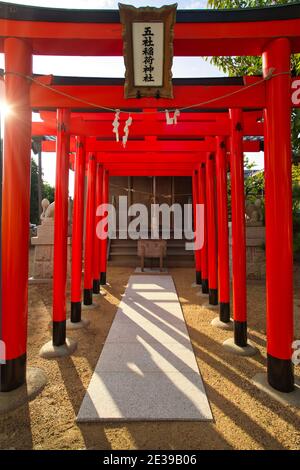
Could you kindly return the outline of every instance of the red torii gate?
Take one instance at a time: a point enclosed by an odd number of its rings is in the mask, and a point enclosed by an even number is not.
[[[131,151],[122,149],[120,143],[92,138],[86,139],[85,144],[86,153],[93,152],[97,160],[111,176],[155,175],[190,176],[197,174],[199,163],[206,161],[207,152],[216,152],[218,145],[214,138],[209,137],[200,141],[158,141],[156,137],[151,136],[142,141],[130,141],[129,146]],[[185,124],[199,124],[196,129],[197,135],[208,133],[206,124],[209,123],[212,134],[230,135],[230,121],[227,113],[182,113],[182,119]],[[99,289],[97,271],[97,250],[98,244],[95,240],[94,257],[91,249],[93,233],[88,232],[86,251],[88,255],[85,259],[85,279],[84,304],[92,304],[92,284],[94,293],[98,293]],[[203,284],[203,291],[211,294],[209,299],[212,304],[218,304],[217,286],[216,251],[216,244],[210,243],[211,252],[209,257],[211,261],[210,282],[208,282],[208,270],[204,268],[204,275],[202,283],[200,250],[196,250],[196,281]],[[96,113],[92,114],[76,113],[75,121],[80,119],[83,133],[87,135],[95,133],[95,123],[98,123],[97,132],[101,132],[101,138],[112,139],[111,125],[114,115],[110,113]],[[244,135],[263,135],[262,121],[262,111],[254,111],[245,113]],[[36,135],[48,133],[56,134],[56,118],[54,113],[40,112],[45,123],[33,123],[32,133]],[[157,132],[157,121],[165,120],[165,116],[161,113],[153,113],[145,116],[136,115],[138,121],[145,119],[153,121],[152,132]],[[243,151],[259,151],[262,143],[258,141],[243,141]],[[224,309],[226,309],[226,317],[229,322],[229,294],[226,294],[226,300],[220,304],[220,317],[224,319]],[[48,151],[55,151],[55,141],[44,141],[44,148]],[[210,240],[214,239],[215,223],[210,226]],[[91,176],[91,191],[95,191],[95,176]],[[93,255],[94,262],[94,278],[92,283],[91,259]],[[105,279],[106,268],[104,259],[102,258],[103,269],[102,280]],[[80,301],[76,300],[77,318],[79,318]],[[164,125],[164,138],[168,138],[168,131],[169,127]],[[224,285],[229,285],[227,265]],[[197,191],[193,183],[193,195],[196,203]],[[109,126],[107,131],[101,125],[105,120]],[[131,137],[136,138],[137,135],[135,125]],[[185,134],[189,134],[191,128],[185,125]],[[96,172],[96,165],[92,162],[92,170]],[[178,131],[182,131],[180,124],[175,126]],[[212,205],[213,215],[209,220],[213,220],[215,209]],[[94,212],[94,206],[89,203],[89,208]],[[92,226],[93,212],[89,217]],[[223,282],[220,295],[222,300]],[[228,235],[226,248],[228,252]],[[209,290],[208,285],[215,286]],[[79,276],[72,276],[77,280]],[[79,285],[76,292],[80,292]],[[147,124],[147,133],[150,128]],[[192,182],[196,182],[195,176]]]
[[[86,139],[85,144],[86,153],[91,152],[96,156],[96,160],[108,171],[110,176],[156,175],[183,176],[193,176],[193,195],[195,204],[198,197],[196,180],[200,162],[206,162],[208,152],[215,152],[220,144],[213,138],[209,137],[202,141],[158,141],[156,137],[151,136],[142,141],[130,141],[129,147],[131,151],[122,149],[120,143],[92,138]],[[197,135],[208,133],[206,123],[210,124],[210,133],[230,136],[230,120],[227,113],[183,113],[182,117],[185,124],[189,123],[198,124]],[[209,300],[212,304],[218,304],[217,275],[217,244],[210,242],[210,259],[211,270],[207,270],[204,262],[204,276],[202,281],[200,250],[196,250],[196,282],[202,283],[204,293],[210,293]],[[99,293],[99,283],[97,273],[97,256],[98,242],[94,240],[94,257],[91,248],[93,241],[93,232],[88,231],[86,242],[84,304],[92,304],[92,292]],[[111,124],[114,116],[110,113],[81,114],[76,113],[75,121],[80,119],[83,133],[87,135],[95,133],[95,123],[98,123],[97,132],[101,132],[101,138],[112,139]],[[263,134],[262,119],[262,111],[254,111],[245,113],[243,134],[259,136]],[[36,135],[48,133],[56,134],[56,121],[54,113],[40,112],[45,123],[33,123],[32,133]],[[147,125],[150,120],[154,123],[151,132],[157,132],[157,121],[165,120],[165,116],[160,113],[153,113],[145,116],[137,115],[138,120],[147,119]],[[220,303],[220,318],[229,320],[229,289],[226,287],[226,301]],[[243,141],[243,151],[259,151],[262,143],[258,141]],[[228,256],[225,269],[220,273],[222,279],[220,297],[223,301],[223,285],[229,286],[228,271]],[[215,232],[215,210],[212,204],[211,211],[210,240],[216,239]],[[95,192],[95,174],[88,173],[90,177],[89,194]],[[44,148],[48,151],[55,151],[55,142],[44,141]],[[93,212],[88,214],[90,227],[93,219],[94,205],[89,203],[88,208]],[[106,275],[106,259],[102,258],[102,282]],[[76,318],[80,317],[80,301],[76,300]],[[228,251],[228,228],[225,232],[227,241],[223,251]],[[92,283],[91,257],[94,261],[94,278]],[[109,126],[108,131],[99,125],[106,121]],[[211,195],[208,199],[213,201],[214,187],[210,186]],[[168,137],[169,126],[164,126],[165,131],[164,138]],[[96,172],[96,165],[91,161],[91,171]],[[136,138],[137,134],[134,126],[131,137]],[[184,134],[189,134],[190,128],[186,125]],[[222,244],[224,230],[220,236],[220,244]],[[175,125],[178,131],[182,130],[180,125]],[[213,185],[214,172],[210,176]],[[77,292],[80,292],[80,286],[77,286]],[[72,276],[77,280],[79,276]],[[222,193],[222,198],[227,196]],[[77,293],[76,298],[81,298]],[[210,283],[208,278],[209,271]]]
[[[53,318],[53,341],[57,346],[65,344],[66,313],[65,302],[68,179],[70,134],[79,135],[75,161],[76,183],[74,223],[77,228],[82,224],[83,205],[82,184],[85,168],[84,139],[83,134],[89,137],[87,124],[70,116],[70,110],[89,111],[94,107],[107,107],[134,110],[189,107],[212,109],[221,108],[230,109],[229,128],[225,134],[217,125],[182,122],[168,131],[171,139],[180,134],[185,138],[198,136],[218,136],[216,155],[218,186],[218,220],[224,230],[224,236],[219,241],[219,270],[227,276],[227,217],[225,207],[226,158],[224,137],[230,134],[230,161],[232,185],[233,286],[234,333],[236,345],[247,345],[246,328],[246,290],[243,173],[243,109],[263,109],[265,141],[265,184],[267,283],[267,364],[269,384],[280,391],[289,392],[295,387],[291,358],[293,337],[291,175],[290,115],[292,92],[297,104],[299,83],[297,79],[291,85],[290,68],[290,54],[300,52],[300,5],[291,5],[264,9],[229,11],[178,11],[174,42],[174,53],[179,56],[218,55],[262,55],[264,80],[256,77],[231,81],[228,86],[192,84],[182,85],[174,80],[174,100],[146,98],[124,100],[122,83],[112,84],[104,80],[101,85],[91,81],[87,87],[45,77],[36,78],[32,76],[32,54],[89,55],[122,55],[122,36],[118,11],[73,11],[26,7],[15,5],[13,9],[1,2],[0,23],[0,51],[5,53],[5,97],[13,112],[6,118],[4,152],[2,247],[2,309],[1,338],[6,344],[6,363],[1,365],[1,391],[13,390],[25,382],[26,364],[29,195],[30,179],[31,109],[57,109],[57,152]],[[213,238],[212,221],[215,216],[213,197],[214,152],[207,152],[206,161],[200,161],[194,177],[194,194],[199,202],[207,202],[208,240]],[[107,200],[108,188],[108,171],[96,161],[93,152],[89,152],[90,196],[87,213],[92,213],[93,191],[97,191],[97,202]],[[216,241],[209,243],[214,248],[207,275],[213,278],[209,285],[213,298],[216,290]],[[73,233],[73,243],[77,256],[77,277],[81,263],[81,233]],[[162,123],[150,121],[146,123],[154,134],[164,136],[167,127]],[[92,135],[105,134],[105,124],[95,121]],[[136,132],[139,137],[145,136],[145,129],[136,122]],[[229,302],[227,285],[221,305]],[[228,320],[228,307],[223,310],[223,319]],[[203,247],[204,259],[208,251]]]

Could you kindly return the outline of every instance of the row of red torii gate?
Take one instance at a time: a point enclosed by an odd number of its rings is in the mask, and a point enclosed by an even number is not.
[[[300,80],[291,77],[291,53],[300,53],[300,5],[237,11],[178,11],[174,37],[174,56],[261,55],[263,60],[263,77],[215,79],[173,79],[174,99],[154,98],[124,99],[123,80],[36,76],[32,72],[32,55],[122,55],[122,32],[117,11],[80,11],[48,9],[15,5],[12,9],[0,1],[0,51],[5,53],[4,79],[6,100],[11,110],[5,121],[2,201],[1,339],[5,345],[5,359],[1,365],[1,391],[6,392],[20,387],[26,379],[26,353],[28,300],[28,240],[31,136],[56,136],[56,143],[43,141],[43,151],[56,151],[55,225],[53,288],[53,345],[60,347],[66,342],[66,292],[68,213],[68,177],[70,165],[75,169],[75,188],[73,212],[71,301],[71,321],[81,321],[81,303],[91,304],[93,292],[106,282],[106,241],[94,237],[97,220],[95,209],[101,202],[108,202],[109,177],[118,175],[193,176],[193,203],[205,204],[205,241],[202,249],[195,252],[196,279],[213,304],[220,303],[220,318],[224,323],[230,321],[227,191],[227,171],[231,172],[232,251],[234,342],[241,347],[247,346],[245,222],[243,151],[259,150],[260,142],[245,140],[244,136],[264,136],[265,168],[267,361],[268,383],[280,392],[291,392],[295,387],[292,361],[293,323],[293,277],[291,167],[291,108],[300,105],[299,92]],[[121,109],[121,124],[132,112],[133,122],[125,150],[116,140],[111,128],[115,109]],[[85,178],[87,174],[87,197],[84,267],[84,293],[82,297],[82,264]],[[182,113],[176,125],[166,125],[163,110],[190,107]],[[32,109],[40,112],[42,122],[31,122]],[[103,106],[111,110],[104,113]]]

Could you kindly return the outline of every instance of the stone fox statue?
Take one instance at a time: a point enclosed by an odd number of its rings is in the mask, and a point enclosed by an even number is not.
[[[261,199],[257,199],[253,202],[255,203],[250,202],[246,202],[246,221],[248,225],[262,225],[263,219],[262,203]]]
[[[41,221],[46,218],[54,218],[54,213],[55,203],[53,202],[50,204],[49,200],[45,198],[45,199],[42,200],[41,205],[43,210],[41,215],[40,217]]]
[[[55,209],[55,201],[51,203],[46,198],[42,200],[41,205],[43,210],[41,215],[40,218],[43,223],[44,218],[45,219],[51,218],[54,219]],[[71,198],[69,198],[68,211],[68,217],[69,227],[72,223],[72,217],[73,203]]]

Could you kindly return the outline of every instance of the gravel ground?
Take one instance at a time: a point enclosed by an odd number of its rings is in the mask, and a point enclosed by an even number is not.
[[[84,316],[92,321],[88,330],[71,331],[68,335],[78,341],[78,350],[72,357],[49,361],[39,358],[38,353],[40,347],[50,339],[49,321],[51,317],[51,304],[52,298],[51,285],[32,285],[29,289],[29,314],[28,365],[43,368],[48,377],[48,383],[40,395],[32,402],[0,418],[0,448],[33,449],[267,449],[300,449],[300,409],[282,406],[252,385],[251,378],[258,372],[265,371],[266,358],[265,315],[265,289],[263,283],[252,281],[248,283],[248,301],[249,337],[259,350],[259,354],[251,358],[237,357],[225,352],[221,343],[233,334],[213,328],[209,322],[218,314],[201,307],[205,300],[195,294],[199,289],[190,287],[194,280],[194,270],[181,268],[171,270],[182,306],[197,360],[203,377],[215,422],[146,422],[119,424],[113,423],[76,425],[75,419],[110,327],[132,269],[126,268],[110,268],[108,274],[109,286],[105,287],[106,294],[95,299],[100,308],[84,312]],[[299,295],[295,302],[297,311],[296,337],[300,338],[299,320],[300,300]],[[300,277],[298,268],[296,275],[295,293],[299,293]],[[295,370],[299,379],[300,365]]]

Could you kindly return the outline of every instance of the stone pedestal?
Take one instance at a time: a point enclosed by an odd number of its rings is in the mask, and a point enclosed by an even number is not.
[[[265,279],[265,227],[260,225],[246,225],[246,251],[247,273],[247,279],[257,280],[261,280]],[[229,238],[230,260],[230,271],[232,277],[232,242],[231,227],[231,223],[229,223]]]
[[[54,218],[44,218],[42,224],[37,227],[37,236],[32,238],[31,242],[34,247],[34,255],[33,276],[32,280],[43,281],[47,281],[53,279],[53,270],[54,248]],[[70,278],[71,268],[71,239],[69,236],[68,241],[68,268],[67,272],[68,278]]]

